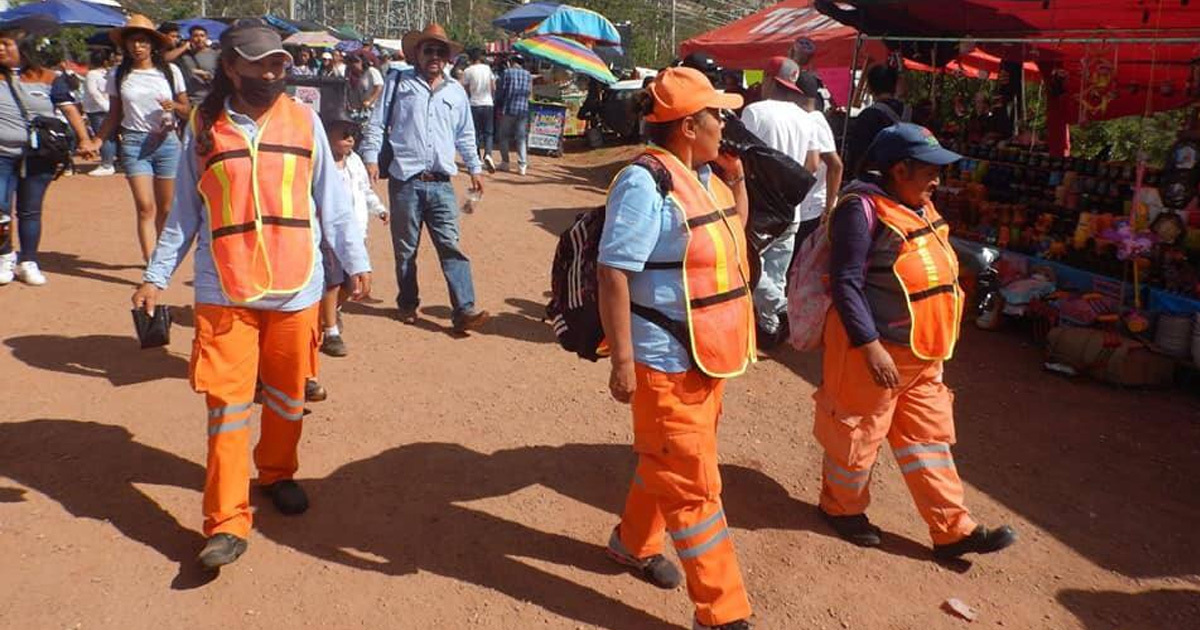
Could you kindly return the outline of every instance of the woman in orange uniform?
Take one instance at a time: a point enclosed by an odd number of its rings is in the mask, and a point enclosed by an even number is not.
[[[320,245],[323,237],[352,281],[355,300],[369,294],[370,272],[362,231],[353,217],[351,198],[337,171],[324,130],[314,110],[283,95],[284,78],[292,57],[282,48],[278,33],[255,20],[240,22],[221,36],[221,63],[211,92],[193,114],[186,137],[173,207],[144,276],[144,283],[133,295],[134,306],[152,312],[177,265],[195,240],[195,337],[190,373],[192,388],[206,395],[208,452],[203,504],[205,545],[198,560],[211,570],[234,561],[245,551],[251,523],[249,499],[251,416],[257,380],[261,380],[263,408],[261,438],[253,452],[259,483],[279,511],[293,516],[308,509],[307,495],[292,478],[298,466],[297,449],[301,431],[306,378],[314,376],[319,342],[318,305],[324,286]]]
[[[609,540],[608,554],[660,588],[674,588],[681,580],[678,568],[663,557],[664,537],[669,534],[683,565],[689,595],[695,604],[694,629],[740,630],[749,628],[750,607],[721,504],[716,435],[725,379],[741,374],[754,359],[753,310],[747,287],[745,226],[748,205],[741,160],[717,154],[723,126],[720,110],[740,108],[742,97],[717,93],[702,73],[685,67],[662,71],[643,95],[649,145],[646,154],[616,176],[609,193],[605,225],[600,244],[598,277],[601,314],[612,356],[611,394],[619,402],[632,404],[635,450],[640,456],[622,518]],[[715,160],[721,166],[722,180],[708,168]]]
[[[1016,532],[1006,526],[991,530],[975,523],[963,503],[964,491],[950,451],[955,439],[951,392],[943,382],[943,362],[950,359],[959,336],[964,297],[957,283],[958,261],[948,240],[949,228],[931,203],[941,168],[962,157],[941,147],[935,137],[924,127],[901,122],[880,132],[866,154],[871,169],[843,190],[843,197],[829,221],[831,245],[830,278],[834,307],[828,313],[824,334],[823,383],[816,393],[815,436],[825,449],[820,513],[842,538],[864,547],[881,544],[881,531],[866,518],[872,468],[885,438],[890,444],[918,510],[927,523],[938,559],[999,551],[1016,541]]]

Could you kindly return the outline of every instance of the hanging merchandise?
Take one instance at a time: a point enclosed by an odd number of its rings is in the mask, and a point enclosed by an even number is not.
[[[1117,68],[1117,49],[1113,47],[1106,47],[1098,50],[1093,54],[1085,55],[1081,61],[1081,90],[1079,98],[1080,106],[1080,122],[1082,123],[1094,118],[1101,117],[1106,113],[1109,105],[1117,96],[1118,85],[1116,80]]]

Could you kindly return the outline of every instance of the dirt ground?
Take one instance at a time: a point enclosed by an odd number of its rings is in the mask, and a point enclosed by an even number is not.
[[[584,362],[560,350],[540,319],[556,235],[584,208],[600,203],[607,179],[628,151],[607,150],[534,161],[529,176],[493,175],[478,213],[463,218],[464,248],[472,258],[479,300],[496,318],[471,339],[451,337],[445,285],[429,243],[421,254],[422,324],[408,327],[392,319],[396,286],[386,228],[374,221],[370,235],[377,302],[349,307],[344,329],[351,356],[323,361],[321,378],[332,394],[306,418],[299,475],[313,502],[302,518],[279,517],[261,498],[248,553],[213,580],[196,570],[206,433],[203,401],[186,386],[191,333],[187,307],[167,349],[140,351],[132,335],[128,298],[140,276],[130,195],[122,178],[69,177],[54,184],[48,197],[42,259],[49,285],[0,287],[0,628],[14,630],[208,628],[560,628],[667,629],[691,623],[686,593],[657,591],[608,563],[602,551],[633,472],[629,412],[607,397],[607,365]],[[958,461],[972,508],[985,524],[1013,524],[1022,538],[1009,552],[949,567],[929,561],[927,538],[891,455],[883,454],[874,478],[871,517],[888,532],[883,548],[863,551],[836,540],[815,515],[821,456],[811,436],[811,395],[820,373],[817,358],[780,350],[729,386],[721,439],[725,503],[760,629],[941,629],[967,626],[939,608],[956,596],[980,611],[974,626],[1025,629],[1200,629],[1200,400],[1194,393],[1124,391],[1048,375],[1040,369],[1040,352],[1020,334],[970,331],[947,374],[958,395]],[[189,258],[165,297],[183,308],[191,301]]]

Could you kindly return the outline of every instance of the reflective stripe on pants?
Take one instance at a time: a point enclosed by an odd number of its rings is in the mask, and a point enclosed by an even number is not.
[[[224,532],[246,538],[252,522],[249,504],[250,455],[250,421],[256,381],[261,378],[264,387],[261,437],[252,454],[263,486],[293,476],[298,466],[297,447],[301,433],[305,379],[315,374],[318,331],[317,305],[295,313],[199,304],[195,308],[196,332],[190,370],[192,387],[205,395],[208,409],[208,454],[203,504],[205,537]]]
[[[695,616],[703,624],[713,626],[750,617],[751,610],[720,500],[721,482],[717,463],[716,432],[724,386],[723,380],[709,378],[694,370],[678,374],[661,373],[638,363],[636,389],[633,401],[635,444],[639,459],[619,529],[621,543],[637,558],[663,553],[664,534],[670,534],[686,576],[688,593],[696,607]]]
[[[900,387],[890,390],[875,385],[862,351],[851,347],[844,327],[835,309],[830,310],[824,334],[823,383],[814,396],[816,403],[815,435],[826,451],[820,504],[823,511],[833,515],[864,514],[870,501],[869,478],[883,440],[889,441],[916,507],[927,524],[934,544],[954,543],[972,532],[976,526],[964,504],[964,489],[953,462],[950,445],[954,444],[953,395],[942,382],[942,363],[921,360],[905,347],[884,343],[900,374]]]

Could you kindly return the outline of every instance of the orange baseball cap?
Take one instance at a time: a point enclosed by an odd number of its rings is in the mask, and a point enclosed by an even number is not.
[[[672,67],[659,73],[647,89],[653,100],[653,111],[645,117],[646,122],[659,123],[675,121],[708,108],[723,109],[738,109],[745,103],[740,95],[723,93],[716,90],[704,74],[695,69],[683,67]]]

